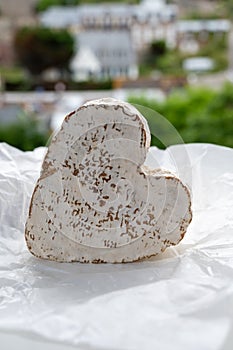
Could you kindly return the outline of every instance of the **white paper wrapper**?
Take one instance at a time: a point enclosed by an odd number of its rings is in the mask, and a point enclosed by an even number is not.
[[[27,250],[24,239],[24,228],[29,202],[45,150],[41,148],[31,152],[24,153],[5,144],[0,144],[0,211],[1,219],[0,242],[0,331],[33,335],[51,341],[75,345],[77,349],[114,350],[126,349],[193,350],[202,350],[232,349],[233,334],[233,149],[204,144],[195,144],[174,146],[165,151],[151,148],[146,164],[157,167],[161,166],[177,172],[182,180],[192,188],[193,204],[193,220],[183,241],[176,247],[170,248],[162,255],[142,262],[119,265],[102,265],[64,264],[40,260],[32,256]]]

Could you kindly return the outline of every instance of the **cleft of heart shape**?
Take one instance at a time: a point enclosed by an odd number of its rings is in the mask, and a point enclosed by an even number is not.
[[[42,165],[41,175],[36,184],[31,200],[25,231],[26,242],[30,252],[37,257],[62,262],[106,262],[113,263],[134,261],[163,252],[169,246],[178,244],[185,234],[192,217],[190,193],[187,187],[172,173],[159,169],[148,168],[144,164],[150,144],[150,131],[144,117],[131,104],[108,98],[88,102],[65,118],[60,129],[52,139]]]

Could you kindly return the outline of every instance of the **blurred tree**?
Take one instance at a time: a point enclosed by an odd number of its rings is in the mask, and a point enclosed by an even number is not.
[[[233,84],[228,83],[217,93],[214,98],[210,99],[209,103],[202,109],[202,113],[193,114],[192,118],[189,118],[185,130],[183,134],[185,140],[189,140],[191,138],[193,142],[201,142],[214,143],[224,145],[229,147],[233,147]]]
[[[165,40],[153,40],[148,47],[144,52],[144,53],[141,57],[141,61],[140,70],[142,75],[149,73],[155,70],[159,70],[165,73],[174,73],[172,72],[180,73],[181,60],[178,50],[174,50],[168,49]]]
[[[151,54],[155,55],[156,56],[160,56],[165,54],[167,50],[166,44],[165,40],[155,40],[157,41],[153,41],[150,46],[150,50]]]
[[[101,2],[107,3],[116,2],[116,0],[71,0],[39,0],[36,5],[35,7],[35,11],[37,12],[41,12],[47,10],[49,7],[54,6],[72,6],[81,4],[92,3],[103,3]],[[136,4],[140,2],[140,0],[118,0],[118,2],[130,4]]]
[[[54,6],[69,6],[78,5],[80,2],[80,0],[39,0],[36,5],[35,8],[36,12],[42,12],[48,9],[49,7]]]
[[[153,41],[148,48],[145,53],[145,57],[144,59],[146,64],[148,64],[155,68],[158,60],[160,57],[164,57],[167,51],[166,42],[163,40],[155,40],[157,41]]]
[[[41,146],[45,146],[51,134],[45,125],[35,117],[30,115],[23,114],[18,116],[18,120],[7,124],[0,124],[0,142],[5,142],[13,146],[25,151],[33,150],[35,148]]]
[[[197,142],[220,144],[229,147],[233,147],[233,84],[226,84],[219,92],[205,88],[187,88],[172,92],[164,102],[159,102],[155,100],[149,100],[145,98],[131,97],[129,102],[148,107],[155,111],[159,112],[165,118],[175,127],[184,141],[188,143]],[[156,125],[156,121],[157,117],[156,113],[148,113],[149,117],[148,121],[152,129],[153,125]],[[152,136],[152,144],[162,148],[165,146],[156,138]],[[161,134],[168,133],[169,130],[160,130]],[[166,140],[168,144],[174,144],[172,139]],[[143,114],[143,109],[140,110]],[[146,114],[143,115],[147,118]]]
[[[56,68],[62,71],[68,69],[69,61],[74,52],[74,39],[68,31],[64,29],[58,30],[42,27],[23,27],[18,30],[15,36],[14,44],[16,55],[20,64],[29,70],[34,75],[39,75],[44,70],[48,68]]]
[[[226,14],[231,17],[233,17],[233,0],[225,0],[221,1],[222,5],[226,8]]]

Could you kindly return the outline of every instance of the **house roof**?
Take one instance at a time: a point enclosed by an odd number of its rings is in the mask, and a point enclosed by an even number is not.
[[[51,7],[40,15],[40,20],[42,24],[51,27],[66,27],[75,24],[81,24],[82,20],[86,18],[98,18],[103,17],[109,15],[113,17],[117,17],[123,20],[129,19],[135,17],[140,21],[148,20],[152,17],[157,16],[168,19],[173,15],[176,15],[177,9],[176,5],[168,5],[164,4],[164,1],[149,1],[147,0],[138,5],[122,4],[117,3],[97,4],[87,4],[76,6],[55,6]]]
[[[225,19],[220,19],[222,20],[182,20],[178,21],[177,26],[177,30],[180,32],[197,32],[197,33],[204,30],[211,32],[216,32],[221,31],[226,32],[230,30],[230,21]]]
[[[102,3],[98,4],[90,4],[82,5],[78,6],[78,10],[79,14],[83,16],[88,15],[94,14],[96,16],[109,13],[117,15],[121,15],[125,17],[127,16],[127,17],[133,12],[134,6],[128,4],[112,3]]]
[[[39,17],[41,24],[49,27],[58,28],[62,28],[69,27],[69,26],[78,22],[77,6],[51,6],[53,7],[49,7],[49,9],[43,12]]]
[[[206,71],[210,70],[214,68],[214,60],[208,57],[194,57],[192,58],[188,58],[184,60],[183,64],[183,68],[188,71]]]

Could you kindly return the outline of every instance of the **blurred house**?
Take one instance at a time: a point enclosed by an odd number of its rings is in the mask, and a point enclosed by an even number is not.
[[[221,36],[229,32],[231,28],[231,24],[229,20],[225,19],[214,19],[210,20],[182,20],[178,21],[176,25],[177,39],[177,44],[181,51],[191,53],[196,53],[199,49],[199,44],[203,42],[207,42],[210,35]]]
[[[193,33],[200,33],[204,31],[211,33],[221,33],[228,32],[230,29],[230,21],[225,19],[213,19],[209,20],[181,20],[177,22],[177,29],[179,33],[188,33],[186,32]]]
[[[133,18],[131,29],[133,41],[135,48],[139,50],[146,48],[151,42],[162,39],[166,41],[168,47],[174,47],[176,42],[175,33],[175,21],[177,17],[178,11],[177,6],[172,4],[168,4],[163,0],[153,1],[155,0],[143,0],[140,4],[135,6],[135,12]]]
[[[81,32],[76,36],[77,44],[77,52],[71,63],[71,69],[73,72],[73,78],[76,80],[87,80],[91,78],[98,79],[112,79],[120,77],[135,79],[138,77],[138,69],[136,59],[136,54],[132,44],[129,30],[125,29],[110,29],[106,30],[102,29],[96,30],[91,29]]]
[[[194,57],[192,58],[188,58],[183,61],[183,66],[184,70],[192,72],[202,72],[211,71],[214,67],[214,60],[208,57]]]
[[[197,13],[202,13],[202,15],[209,14],[213,14],[218,12],[219,10],[219,4],[224,1],[216,0],[194,0],[196,1],[190,0],[171,0],[179,7],[179,11],[180,15],[184,17],[190,14],[190,12]]]
[[[110,30],[108,29],[123,30],[128,29],[132,35],[132,43],[135,49],[139,51],[149,44],[154,40],[160,39],[164,39],[172,42],[174,35],[174,21],[177,16],[177,6],[169,4],[164,0],[144,0],[138,5],[133,5],[117,3],[110,3],[82,5],[73,7],[65,7],[61,6],[51,7],[40,16],[40,20],[41,24],[50,27],[70,28],[74,32],[84,32],[88,30]]]

